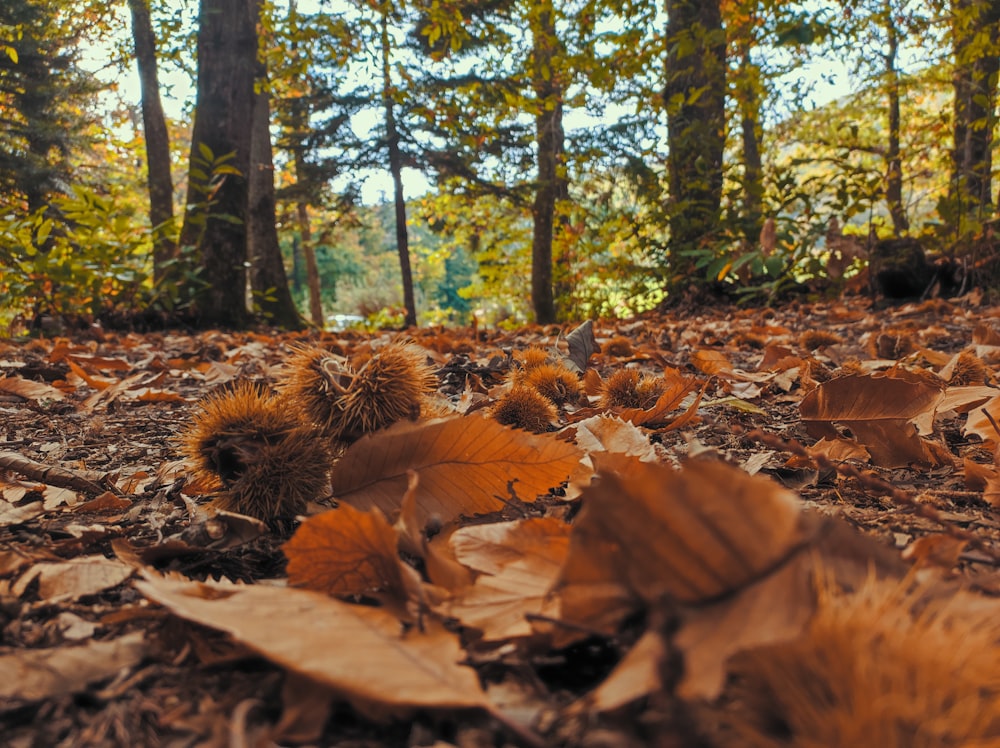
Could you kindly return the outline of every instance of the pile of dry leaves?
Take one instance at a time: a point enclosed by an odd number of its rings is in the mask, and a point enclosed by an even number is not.
[[[171,745],[964,746],[1000,745],[1000,616],[998,564],[1000,311],[967,298],[873,311],[861,300],[772,309],[693,311],[683,316],[499,332],[433,329],[400,335],[113,334],[0,343],[0,672],[0,730],[10,746]],[[305,463],[299,446],[263,468],[288,417],[310,429],[299,445],[323,442],[321,481],[294,482]],[[354,427],[287,395],[319,356],[330,375],[323,385]],[[405,349],[419,368],[382,375],[361,407],[344,400],[387,351]],[[376,391],[406,378],[421,384],[418,406],[385,408]],[[266,426],[247,426],[229,411],[214,421],[211,408],[235,398],[252,410],[277,404]]]

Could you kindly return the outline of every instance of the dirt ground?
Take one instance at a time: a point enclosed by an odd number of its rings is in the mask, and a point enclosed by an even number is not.
[[[191,486],[191,469],[180,460],[179,442],[203,396],[245,379],[270,385],[278,379],[293,345],[306,340],[347,354],[360,346],[397,337],[395,333],[162,332],[142,334],[95,329],[0,344],[0,459],[0,671],[0,742],[9,746],[174,746],[306,744],[352,746],[549,744],[582,746],[687,745],[701,739],[670,695],[661,693],[603,715],[570,706],[605,679],[639,635],[643,621],[627,621],[617,637],[591,637],[565,648],[509,647],[470,659],[482,682],[508,686],[510,721],[527,725],[527,736],[480,710],[423,709],[378,720],[340,700],[325,701],[307,716],[289,714],[291,703],[310,704],[310,689],[302,679],[219,631],[185,619],[147,600],[136,584],[138,566],[194,580],[224,579],[255,584],[281,584],[287,575],[282,546],[296,530],[297,520],[282,517],[264,529],[227,519],[223,527],[201,510],[208,497]],[[806,391],[848,372],[871,375],[900,365],[956,386],[954,358],[964,350],[983,363],[963,386],[995,387],[1000,354],[1000,310],[970,297],[948,302],[938,300],[876,309],[865,298],[763,309],[701,308],[593,324],[596,346],[586,363],[604,379],[625,366],[658,375],[669,368],[695,378],[702,395],[695,418],[679,429],[649,428],[643,431],[666,461],[710,450],[750,473],[769,476],[796,494],[808,510],[841,518],[887,549],[992,596],[1000,590],[996,561],[999,523],[987,477],[970,477],[970,463],[993,469],[994,444],[969,430],[967,410],[938,411],[926,436],[951,458],[922,465],[885,467],[863,459],[852,462],[865,478],[839,474],[825,463],[794,462],[785,444],[815,444],[800,410]],[[572,325],[513,330],[436,329],[411,332],[408,337],[426,350],[444,397],[454,404],[475,397],[479,410],[488,406],[522,351],[534,346],[565,354]],[[575,406],[560,409],[560,429],[573,422]],[[573,516],[556,497],[538,503]]]

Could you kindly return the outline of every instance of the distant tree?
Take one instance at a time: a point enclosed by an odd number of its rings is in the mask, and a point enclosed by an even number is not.
[[[1000,40],[997,33],[1000,20],[1000,3],[996,0],[953,0],[951,6],[954,67],[954,142],[949,200],[955,211],[954,220],[960,221],[967,216],[981,222],[991,211],[992,202],[991,185],[993,140],[996,124],[996,95],[1000,62]]]
[[[284,17],[271,19],[274,37],[268,59],[272,83],[272,105],[278,130],[275,148],[287,155],[288,167],[278,191],[278,200],[290,206],[297,234],[292,244],[293,285],[298,290],[304,285],[309,318],[318,327],[324,326],[323,298],[331,296],[322,286],[310,213],[315,207],[324,210],[328,221],[351,217],[357,192],[356,186],[350,183],[341,194],[331,194],[330,180],[351,174],[350,160],[360,149],[350,125],[351,118],[368,100],[345,89],[346,63],[359,48],[356,36],[346,16],[326,9],[312,13],[302,13],[296,1],[292,0]]]
[[[201,283],[190,290],[201,325],[243,328],[251,321],[247,305],[247,227],[254,88],[258,43],[252,3],[247,0],[201,0],[198,35],[198,81],[189,169],[189,188],[186,212],[180,238],[181,245],[195,247]],[[228,158],[224,172],[213,168],[222,158]]]
[[[402,136],[397,125],[396,112],[396,102],[397,90],[392,78],[392,60],[393,46],[390,39],[389,25],[391,6],[388,0],[383,0],[379,6],[379,45],[382,88],[381,92],[385,129],[384,138],[389,170],[394,186],[394,206],[396,245],[400,263],[406,325],[411,327],[417,325],[417,316],[406,219],[407,213],[402,181],[403,153],[401,147]]]
[[[0,5],[0,30],[6,30],[4,47],[0,52],[0,199],[12,206],[23,200],[29,211],[34,212],[46,206],[51,195],[65,192],[71,181],[71,152],[82,143],[90,118],[89,103],[98,86],[94,79],[81,71],[78,64],[78,46],[88,15],[73,16],[64,4],[53,0],[4,0]]]
[[[144,140],[146,153],[150,224],[154,232],[154,281],[163,281],[168,263],[176,256],[175,232],[173,225],[173,190],[169,136],[160,94],[155,38],[150,13],[149,0],[129,0],[132,23],[133,46],[139,75]]]
[[[725,100],[726,94],[726,40],[719,1],[666,0],[668,17],[666,33],[668,52],[664,97],[667,105],[670,250],[670,273],[673,284],[693,275],[695,265],[693,252],[717,238],[720,227],[723,180],[723,158],[726,134]]]
[[[266,68],[262,59],[258,64],[258,83],[254,98],[248,193],[248,252],[250,260],[250,286],[254,296],[254,304],[270,323],[286,329],[295,329],[303,325],[291,295],[281,253],[276,223],[276,203],[271,135],[270,93],[267,87]]]

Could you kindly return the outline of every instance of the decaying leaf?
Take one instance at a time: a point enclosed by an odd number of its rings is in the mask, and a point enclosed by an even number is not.
[[[146,648],[143,633],[136,632],[108,641],[92,641],[84,645],[22,650],[0,655],[0,671],[5,675],[0,681],[0,711],[48,698],[83,691],[92,683],[108,679],[137,664],[145,656]]]
[[[527,615],[552,615],[558,611],[547,594],[558,576],[567,552],[570,529],[564,522],[550,518],[541,518],[520,521],[473,526],[460,529],[451,535],[450,543],[459,562],[481,573],[472,586],[462,589],[446,604],[445,610],[464,624],[482,631],[484,640],[491,641],[530,636],[534,631]]]
[[[12,588],[13,593],[20,596],[34,580],[38,580],[38,595],[40,599],[52,602],[93,594],[117,585],[132,575],[133,570],[131,566],[115,558],[108,559],[101,555],[74,558],[59,562],[46,562],[35,564],[20,577]]]
[[[681,469],[607,457],[598,461],[598,480],[582,494],[583,506],[572,531],[568,556],[558,587],[566,619],[589,624],[607,619],[610,601],[597,596],[591,603],[588,589],[618,587],[615,597],[652,602],[666,596],[680,602],[692,603],[714,598],[740,588],[770,568],[801,540],[797,497],[769,480],[753,477],[725,463],[708,460],[691,460]]]
[[[474,415],[439,419],[418,423],[403,423],[361,439],[350,447],[331,472],[332,490],[337,498],[360,509],[377,507],[390,517],[398,510],[407,487],[407,472],[414,469],[419,475],[416,498],[421,526],[432,516],[445,523],[459,516],[502,510],[511,488],[522,501],[531,502],[566,479],[578,463],[580,454],[576,447],[547,435],[533,435],[508,429],[492,420]]]
[[[244,586],[218,582],[208,583],[174,581],[147,573],[147,580],[136,584],[142,593],[179,616],[225,632],[272,662],[333,689],[361,711],[370,714],[404,714],[420,708],[490,708],[474,669],[458,664],[464,657],[458,638],[430,619],[424,622],[423,630],[405,630],[395,616],[380,608],[345,603],[316,592],[258,585]]]
[[[848,428],[856,439],[868,449],[874,463],[886,467],[903,467],[911,464],[938,465],[943,456],[920,435],[930,433],[935,412],[944,395],[944,384],[926,378],[909,375],[901,371],[892,375],[849,375],[825,382],[804,397],[800,406],[803,422],[810,434],[817,438],[835,439],[839,437],[835,424]]]

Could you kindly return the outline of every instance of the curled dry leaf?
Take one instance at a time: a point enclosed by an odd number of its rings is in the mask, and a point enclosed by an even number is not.
[[[807,430],[816,438],[837,439],[840,435],[834,425],[848,428],[856,439],[867,448],[875,464],[885,467],[902,467],[913,464],[937,466],[946,457],[919,434],[930,434],[935,411],[943,397],[944,383],[898,371],[892,375],[849,375],[825,382],[804,397],[800,406],[800,413]]]
[[[465,657],[457,637],[432,620],[425,620],[423,630],[404,630],[397,618],[383,609],[345,603],[316,592],[267,586],[175,581],[147,574],[147,581],[136,584],[140,591],[178,616],[223,631],[272,662],[330,688],[362,712],[375,716],[406,714],[421,708],[490,708],[475,671],[458,663]]]
[[[390,516],[398,510],[408,483],[408,471],[415,470],[419,475],[419,484],[415,491],[420,526],[432,517],[445,523],[459,516],[502,510],[511,487],[520,500],[530,502],[565,480],[579,463],[580,454],[575,446],[547,435],[533,435],[508,429],[492,420],[473,415],[440,419],[418,423],[402,423],[381,432],[364,437],[350,447],[331,472],[332,491],[338,499],[362,509],[377,507]]]
[[[710,600],[740,588],[765,573],[802,541],[797,497],[769,480],[751,476],[725,463],[707,460],[690,460],[679,472],[661,464],[650,464],[608,455],[597,455],[598,479],[582,493],[583,507],[571,533],[569,554],[556,587],[562,619],[608,633],[633,609],[666,597],[682,604]]]
[[[460,529],[451,535],[450,541],[458,561],[481,573],[472,586],[463,589],[453,596],[445,608],[448,614],[457,618],[465,625],[481,630],[485,641],[494,641],[529,636],[534,632],[527,615],[552,615],[558,612],[548,594],[559,573],[567,553],[570,529],[564,522],[551,518],[537,518],[521,521],[472,526]]]
[[[65,397],[62,391],[50,385],[25,379],[17,376],[0,377],[0,392],[19,396],[29,400],[39,401],[43,400],[62,401]]]

